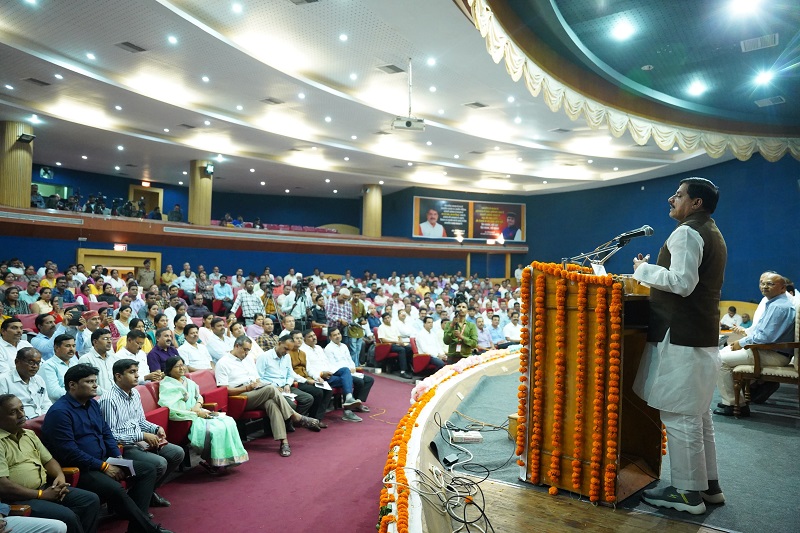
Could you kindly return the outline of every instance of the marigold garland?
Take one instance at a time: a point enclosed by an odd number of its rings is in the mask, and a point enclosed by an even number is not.
[[[562,278],[556,281],[556,345],[554,383],[553,393],[554,397],[553,404],[553,423],[551,436],[552,454],[548,474],[551,484],[550,494],[554,494],[553,490],[560,480],[561,473],[562,441],[563,420],[564,416],[566,360],[565,352],[566,342],[566,296],[567,290],[566,281]]]
[[[622,306],[622,284],[617,282],[612,285],[612,296],[609,308],[611,333],[608,352],[608,380],[607,411],[608,418],[606,429],[606,439],[607,443],[606,456],[607,461],[604,489],[605,501],[612,503],[616,501],[615,489],[616,484],[618,446],[618,419],[620,396],[621,350]]]
[[[527,386],[530,355],[529,342],[525,342],[520,351],[520,380],[522,383],[519,388],[520,392],[519,398],[516,443],[516,447],[515,454],[520,457],[517,462],[521,467],[525,464],[523,460],[525,448],[525,444],[527,432],[527,421],[526,417],[528,410],[528,386]],[[530,307],[530,284],[532,269],[529,265],[523,271],[522,276],[521,295],[522,303],[521,308],[523,315],[523,324],[528,325],[528,315]]]
[[[597,288],[595,313],[597,330],[595,336],[595,361],[594,381],[595,391],[593,403],[593,422],[591,468],[590,492],[589,496],[592,503],[600,500],[600,477],[602,465],[603,451],[604,404],[606,325],[606,289],[602,286]]]
[[[584,420],[584,406],[586,359],[586,317],[588,301],[587,295],[588,287],[586,283],[582,281],[578,283],[577,306],[577,320],[578,328],[576,354],[575,387],[574,439],[573,448],[572,473],[572,483],[573,489],[580,489],[581,485],[584,438],[583,434]]]
[[[531,482],[540,483],[540,473],[541,447],[543,440],[543,421],[544,383],[545,334],[545,275],[540,275],[535,278],[535,293],[534,352],[535,356],[534,363],[533,391],[531,415],[531,431],[528,462]]]

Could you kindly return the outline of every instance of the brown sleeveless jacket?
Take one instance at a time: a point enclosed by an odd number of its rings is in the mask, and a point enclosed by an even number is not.
[[[727,256],[726,244],[713,219],[705,212],[691,214],[679,225],[686,225],[698,232],[704,243],[702,260],[699,266],[699,281],[693,292],[686,297],[655,289],[651,289],[650,306],[650,322],[647,341],[658,342],[663,340],[668,329],[670,330],[670,344],[694,347],[712,347],[718,345],[719,304]],[[671,255],[665,243],[658,255],[657,264],[668,269],[671,263]]]

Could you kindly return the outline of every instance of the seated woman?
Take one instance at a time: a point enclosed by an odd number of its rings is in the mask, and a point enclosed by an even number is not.
[[[130,330],[130,321],[132,314],[132,310],[130,306],[126,305],[122,305],[118,311],[117,318],[110,324],[108,328],[111,333],[112,339],[114,343],[120,338],[127,335]]]
[[[51,299],[52,293],[52,289],[48,287],[42,287],[39,291],[39,298],[37,301],[30,305],[30,312],[37,314],[51,314],[54,310]]]
[[[177,349],[185,343],[184,329],[187,324],[188,320],[187,315],[182,313],[178,313],[173,320],[174,326],[173,332],[174,336],[175,343],[174,345]]]
[[[167,328],[169,325],[169,320],[166,314],[162,313],[157,313],[152,322],[154,327],[150,330],[147,326],[147,321],[145,318],[145,327],[147,338],[155,345],[156,343],[155,332],[162,328]]]
[[[88,309],[90,302],[97,302],[96,296],[93,295],[89,283],[84,283],[80,288],[79,292],[76,296],[76,303],[83,305]]]
[[[159,405],[169,408],[169,416],[171,420],[190,420],[192,423],[189,434],[189,442],[199,451],[202,458],[200,465],[212,474],[218,473],[226,467],[245,463],[249,458],[240,438],[235,421],[222,413],[214,413],[202,408],[203,399],[196,384],[185,376],[186,367],[181,356],[172,356],[165,363],[165,372],[167,376],[159,383]]]
[[[137,329],[145,333],[146,329],[143,320],[138,318],[134,318],[130,320],[129,325],[131,330]],[[149,338],[145,337],[145,342],[142,348],[146,355],[152,350],[153,344]],[[116,344],[116,351],[118,351],[127,344],[127,335],[120,337]]]
[[[106,302],[109,306],[113,306],[119,300],[114,290],[114,287],[109,283],[103,283],[102,293],[96,297],[98,302]]]
[[[3,303],[3,309],[2,314],[6,316],[13,316],[21,314],[30,314],[31,312],[27,303],[19,299],[19,287],[15,286],[11,286],[5,290],[5,299]]]
[[[208,339],[213,333],[211,329],[211,321],[217,316],[213,313],[210,312],[203,315],[202,325],[199,329],[199,335],[200,341],[206,344],[208,343]]]
[[[254,316],[252,325],[246,327],[245,332],[251,339],[256,339],[262,335],[263,335],[264,331],[263,327],[265,318],[262,313],[255,313]]]

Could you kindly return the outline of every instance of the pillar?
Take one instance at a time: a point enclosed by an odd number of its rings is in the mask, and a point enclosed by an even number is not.
[[[33,143],[24,143],[17,140],[22,133],[33,134],[33,129],[31,125],[26,123],[6,121],[0,121],[0,140],[2,151],[0,155],[0,205],[19,208],[30,208],[30,191],[32,172],[32,163]]]
[[[471,275],[471,254],[469,251],[466,256],[466,267],[465,269],[466,273],[466,277],[470,277]]]
[[[382,188],[378,185],[364,185],[364,193],[362,201],[362,235],[372,237],[382,237]]]
[[[508,279],[513,278],[512,274],[511,265],[511,254],[506,252],[505,257],[505,278]]]
[[[190,184],[189,191],[188,222],[192,224],[210,226],[211,216],[212,190],[212,176],[205,175],[205,167],[211,162],[202,160],[192,160],[190,163]]]

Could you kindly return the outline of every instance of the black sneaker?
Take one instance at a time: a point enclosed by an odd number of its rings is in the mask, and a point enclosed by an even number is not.
[[[642,500],[651,505],[658,507],[669,508],[697,515],[706,513],[706,507],[699,491],[688,491],[684,493],[680,493],[675,487],[670,486],[664,489],[654,489],[642,491]]]
[[[735,416],[734,411],[734,406],[730,405],[724,405],[713,410],[713,414],[730,417]],[[739,417],[749,417],[751,413],[750,412],[749,406],[745,405],[740,407],[740,412]]]
[[[765,382],[759,386],[756,391],[753,391],[751,385],[751,402],[757,404],[762,404],[766,402],[773,393],[777,391],[780,386],[779,382]]]

